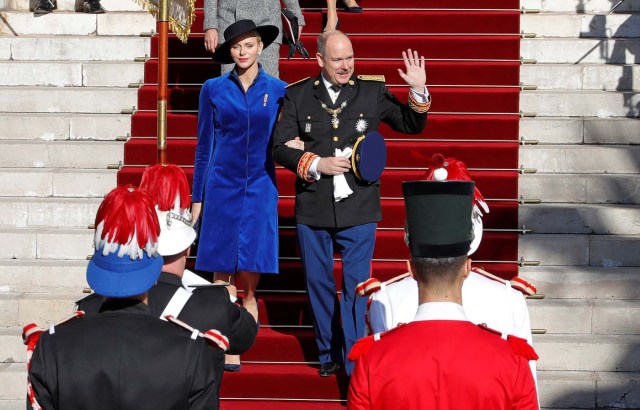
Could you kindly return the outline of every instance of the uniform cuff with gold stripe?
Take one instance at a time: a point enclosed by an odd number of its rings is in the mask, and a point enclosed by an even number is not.
[[[297,170],[297,175],[302,179],[308,182],[312,182],[316,179],[309,175],[309,169],[314,159],[319,156],[311,152],[305,152],[300,159],[298,163]]]

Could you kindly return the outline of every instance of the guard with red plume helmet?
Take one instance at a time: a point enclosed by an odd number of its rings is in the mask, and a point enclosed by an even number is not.
[[[89,263],[87,270],[87,280],[92,289],[98,294],[109,297],[130,297],[145,293],[156,281],[162,269],[162,259],[157,253],[160,228],[152,203],[145,193],[132,187],[121,186],[116,188],[107,195],[98,210],[95,222],[96,228],[94,238],[95,252]]]
[[[196,237],[190,212],[190,195],[189,184],[185,173],[181,168],[174,164],[164,165],[158,164],[146,168],[142,177],[140,189],[150,196],[152,205],[155,209],[154,216],[160,227],[160,234],[158,238],[158,250],[164,263],[156,284],[149,290],[148,303],[152,314],[163,319],[170,316],[192,328],[203,330],[209,329],[210,335],[219,335],[229,344],[224,350],[234,355],[243,353],[253,345],[258,331],[256,320],[247,310],[233,303],[225,284],[215,285],[185,268],[190,248]],[[77,302],[78,309],[90,315],[98,313],[104,299],[98,293],[88,296]],[[215,363],[211,371],[215,373],[217,380],[222,378],[224,355],[215,345]]]
[[[358,342],[349,357],[357,362],[350,386],[348,409],[422,409],[426,408],[457,409],[461,408],[538,409],[535,381],[528,364],[538,358],[526,339],[508,334],[516,325],[530,338],[529,320],[524,297],[505,281],[478,269],[472,270],[468,255],[473,252],[474,215],[480,214],[477,203],[488,213],[485,200],[470,180],[465,163],[434,154],[433,162],[425,176],[431,180],[403,182],[405,200],[407,243],[411,250],[410,277],[392,279],[388,282],[362,284],[363,295],[370,289],[369,324],[376,333]],[[493,326],[496,322],[502,326],[497,332],[486,325]]]
[[[120,408],[150,410],[182,408],[187,409],[217,409],[219,380],[210,367],[216,359],[212,345],[225,350],[229,341],[218,332],[193,329],[174,319],[170,322],[158,320],[147,305],[148,291],[156,282],[162,269],[162,259],[157,253],[160,228],[153,203],[144,191],[130,186],[114,188],[105,198],[99,208],[96,217],[95,252],[88,265],[87,279],[102,301],[98,311],[91,315],[79,310],[72,318],[56,325],[51,325],[45,330],[32,325],[25,326],[25,341],[32,352],[29,364],[28,409],[53,409],[76,410],[88,408],[102,410]]]
[[[192,226],[192,217],[190,212],[191,198],[188,180],[183,170],[176,165],[172,164],[165,165],[157,164],[147,168],[143,174],[140,186],[150,197],[155,207],[161,230],[158,252],[163,256],[176,255],[188,249],[196,239],[196,232]]]

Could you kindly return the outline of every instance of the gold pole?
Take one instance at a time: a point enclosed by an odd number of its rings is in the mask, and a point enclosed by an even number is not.
[[[168,33],[169,29],[168,14],[168,4],[169,0],[160,0],[160,5],[157,23],[157,30],[159,34],[158,55],[159,62],[158,65],[158,88],[157,111],[157,160],[159,164],[167,164],[167,92],[168,70]]]

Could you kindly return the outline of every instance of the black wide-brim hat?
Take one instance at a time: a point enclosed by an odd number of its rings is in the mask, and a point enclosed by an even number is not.
[[[412,256],[428,258],[442,258],[462,256],[468,254],[473,235],[471,215],[472,215],[473,199],[475,183],[466,181],[411,181],[402,183],[403,193],[405,199],[406,221],[410,251]]]
[[[237,38],[253,31],[259,33],[264,48],[265,48],[275,41],[279,34],[279,30],[277,26],[269,25],[258,26],[251,20],[246,19],[242,20],[239,20],[229,26],[224,32],[225,42],[220,45],[213,54],[213,59],[218,62],[224,64],[229,64],[234,63],[230,53],[231,46],[233,45]]]

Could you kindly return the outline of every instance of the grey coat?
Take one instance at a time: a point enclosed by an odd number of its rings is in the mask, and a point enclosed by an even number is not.
[[[220,43],[224,42],[224,30],[235,21],[243,19],[251,19],[258,25],[276,25],[282,34],[282,25],[280,11],[280,0],[204,0],[204,30],[213,29],[218,29]],[[298,19],[300,25],[304,25],[305,21],[297,0],[283,0],[285,7],[294,13]],[[274,43],[282,44],[282,37],[280,34]]]

